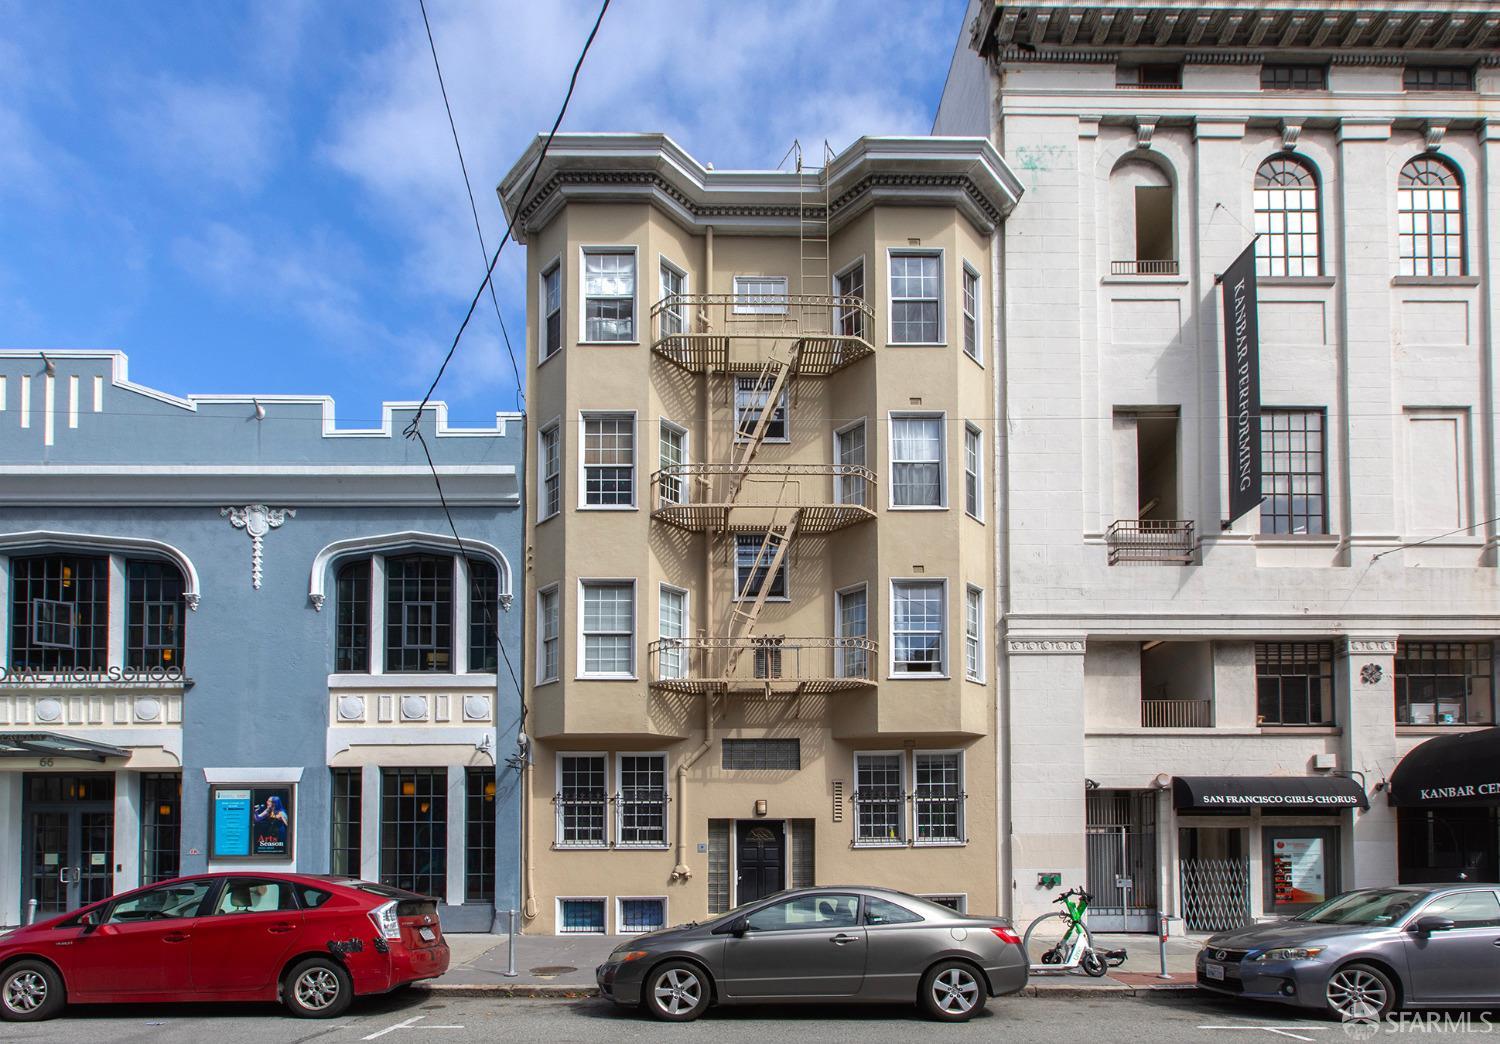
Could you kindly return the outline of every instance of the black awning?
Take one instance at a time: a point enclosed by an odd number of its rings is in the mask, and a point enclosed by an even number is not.
[[[1500,727],[1482,730],[1435,737],[1413,748],[1396,767],[1390,778],[1389,795],[1391,804],[1406,807],[1437,807],[1457,805],[1500,805]]]
[[[1368,810],[1369,804],[1363,788],[1355,780],[1340,776],[1273,776],[1217,777],[1173,777],[1174,807],[1180,811],[1248,811],[1254,808],[1315,812],[1357,807]]]
[[[33,757],[62,757],[103,762],[110,758],[129,758],[131,753],[128,749],[51,732],[33,732],[29,733],[0,733],[0,758]]]

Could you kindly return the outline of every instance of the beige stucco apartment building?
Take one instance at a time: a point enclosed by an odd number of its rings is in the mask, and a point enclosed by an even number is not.
[[[528,256],[528,433],[526,733],[530,739],[524,870],[528,932],[630,933],[715,913],[786,886],[843,881],[895,885],[991,911],[1005,900],[999,881],[995,670],[996,534],[992,494],[995,381],[990,332],[995,234],[1021,194],[1019,182],[987,140],[861,139],[837,156],[799,153],[782,171],[714,171],[661,135],[567,135],[530,147],[499,188]]]

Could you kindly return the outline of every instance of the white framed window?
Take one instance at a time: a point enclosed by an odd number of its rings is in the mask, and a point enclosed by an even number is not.
[[[538,644],[537,667],[537,684],[556,681],[560,674],[560,587],[554,584],[537,592],[537,638]]]
[[[636,342],[635,312],[636,294],[636,250],[631,247],[586,247],[582,249],[583,263],[583,341],[597,343]]]
[[[659,466],[660,474],[657,490],[658,506],[678,505],[687,503],[690,485],[683,468],[688,462],[688,433],[685,429],[664,418],[659,422]]]
[[[580,649],[579,656],[580,678],[630,679],[634,677],[634,658],[635,586],[633,580],[582,580],[580,584]]]
[[[868,623],[868,590],[865,583],[836,592],[836,607],[835,634],[838,639],[867,639],[869,634]],[[870,678],[869,655],[867,649],[858,645],[845,645],[841,644],[837,651],[836,674],[842,678]]]
[[[625,897],[616,898],[616,934],[623,935],[639,934],[659,930],[667,926],[667,898],[663,896]]]
[[[865,298],[865,263],[862,257],[836,273],[833,283],[834,295],[843,298],[856,298],[863,302]],[[841,336],[865,338],[870,334],[865,330],[865,314],[857,307],[835,307],[834,333]]]
[[[945,602],[946,580],[891,580],[892,600],[892,653],[891,672],[893,676],[920,677],[941,677],[946,675],[946,625]]]
[[[890,441],[891,478],[890,507],[895,508],[942,508],[947,506],[946,491],[945,416],[941,414],[901,413],[890,414]]]
[[[940,251],[908,250],[892,250],[889,255],[890,275],[890,344],[943,344],[942,303],[942,256]]]
[[[1399,254],[1399,274],[1405,276],[1462,276],[1465,271],[1464,228],[1465,214],[1463,185],[1454,166],[1443,157],[1428,154],[1414,158],[1404,165],[1399,174],[1397,219]]]
[[[983,352],[980,314],[982,305],[980,276],[977,270],[965,261],[963,268],[963,351],[974,361],[983,364]]]
[[[659,637],[661,641],[657,659],[657,672],[660,680],[673,680],[685,677],[687,664],[687,650],[683,642],[688,636],[688,592],[663,583],[659,589]]]
[[[771,561],[775,553],[775,541],[762,552],[762,548],[765,544],[765,534],[761,533],[736,534],[735,581],[734,600],[754,600],[766,579]],[[788,599],[787,576],[788,559],[785,553],[771,581],[767,596],[771,600],[783,601]]]
[[[561,481],[561,459],[562,455],[560,422],[553,421],[539,431],[538,439],[538,522],[548,519],[560,512],[562,492]]]
[[[764,380],[759,376],[736,376],[735,381],[735,442],[740,443],[749,441],[753,435],[768,402],[771,389],[769,376]],[[788,387],[784,384],[767,424],[763,441],[773,443],[785,443],[789,441],[788,415]]]
[[[660,263],[659,280],[660,297],[663,304],[660,315],[660,333],[663,337],[687,333],[687,306],[680,301],[669,303],[671,299],[680,297],[686,293],[688,284],[686,272],[663,258]]]
[[[981,430],[971,423],[966,423],[964,443],[964,509],[966,513],[977,520],[983,521],[983,443]]]
[[[559,848],[602,848],[608,845],[607,828],[608,791],[607,786],[607,754],[594,752],[580,753],[568,752],[557,755],[557,792],[555,800],[557,820],[555,845]]]
[[[583,935],[606,935],[606,912],[607,900],[603,897],[558,897],[556,923],[558,934]]]
[[[733,309],[735,314],[752,314],[785,315],[788,308],[788,278],[784,276],[734,276],[733,281],[734,302]]]
[[[541,325],[541,342],[539,348],[539,361],[545,362],[562,349],[562,278],[560,262],[555,260],[541,275],[541,290],[543,321]]]
[[[879,846],[897,846],[906,844],[906,816],[904,758],[901,752],[886,751],[882,752],[859,752],[854,755],[855,772],[854,809],[854,843],[856,847]]]
[[[636,457],[635,434],[636,419],[634,413],[584,413],[580,420],[582,452],[579,459],[582,472],[581,508],[630,509],[635,508],[635,473]]]
[[[842,470],[835,479],[835,502],[839,504],[866,505],[866,479],[858,473],[849,473],[867,466],[866,437],[866,422],[862,419],[836,431],[834,435],[834,456],[836,465]]]
[[[919,897],[953,910],[961,914],[967,914],[967,893],[923,893]]]
[[[955,845],[964,843],[964,800],[963,755],[961,751],[913,751],[913,843],[917,845]]]
[[[617,753],[616,758],[616,846],[622,848],[665,848],[668,844],[667,821],[667,761],[665,753]]]
[[[965,612],[965,677],[971,681],[984,682],[984,665],[983,640],[984,628],[983,593],[981,589],[969,584],[966,589]]]

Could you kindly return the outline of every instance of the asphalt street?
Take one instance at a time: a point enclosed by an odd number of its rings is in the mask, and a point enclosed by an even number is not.
[[[1194,996],[1014,998],[994,1002],[983,1016],[963,1025],[937,1025],[902,1007],[789,1006],[717,1009],[694,1025],[654,1023],[603,1000],[525,1000],[436,997],[419,990],[358,1003],[349,1015],[329,1022],[299,1021],[268,1005],[79,1008],[61,1019],[38,1025],[0,1024],[3,1041],[108,1044],[339,1044],[374,1040],[386,1044],[449,1044],[531,1042],[711,1041],[715,1044],[764,1044],[767,1040],[848,1042],[979,1041],[1024,1044],[1031,1042],[1088,1042],[1270,1044],[1287,1040],[1335,1043],[1358,1040],[1500,1035],[1500,1014],[1465,1013],[1468,1027],[1427,1023],[1402,1027],[1353,1027],[1287,1010]],[[1442,1015],[1408,1017],[1443,1020]]]

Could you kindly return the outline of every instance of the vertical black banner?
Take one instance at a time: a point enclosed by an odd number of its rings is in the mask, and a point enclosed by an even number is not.
[[[1229,520],[1235,522],[1262,501],[1261,418],[1255,246],[1253,241],[1221,276],[1222,289],[1228,429]]]

